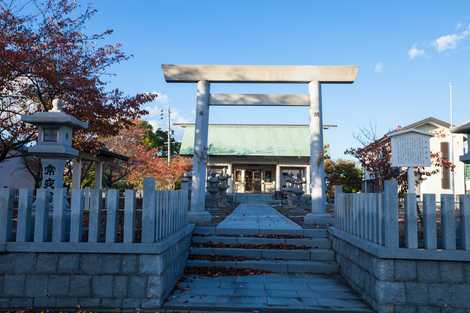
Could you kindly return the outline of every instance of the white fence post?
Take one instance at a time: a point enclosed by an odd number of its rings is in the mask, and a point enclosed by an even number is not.
[[[359,205],[358,204],[359,200],[356,194],[352,194],[352,207],[351,205],[352,211],[352,234],[356,236],[358,235],[358,219],[359,221],[358,214],[358,209]]]
[[[374,214],[375,212],[375,194],[370,192],[367,196],[367,239],[373,242],[375,242],[375,227],[376,227]]]
[[[1,188],[0,191],[0,243],[4,243],[10,240],[11,235],[12,221],[12,205],[13,191],[9,188]]]
[[[52,228],[52,242],[63,242],[65,238],[65,213],[66,201],[67,189],[63,188],[57,188],[53,190],[53,205]]]
[[[123,242],[128,243],[134,243],[135,227],[135,216],[136,198],[136,194],[134,190],[130,189],[125,191],[124,217],[124,233]]]
[[[343,230],[342,226],[341,225],[341,217],[343,213],[342,199],[342,186],[338,185],[334,185],[334,200],[335,214],[336,220],[335,227],[339,228],[339,229]]]
[[[156,240],[159,241],[163,236],[163,223],[164,225],[163,216],[163,192],[159,190],[156,194]]]
[[[435,194],[423,194],[423,208],[424,230],[424,249],[437,249],[437,237],[436,214],[436,199]]]
[[[354,205],[353,198],[353,194],[349,194],[346,194],[346,211],[347,225],[346,230],[348,233],[353,234],[353,203]]]
[[[74,243],[80,242],[82,237],[83,221],[83,206],[84,200],[83,191],[77,187],[76,189],[72,189],[71,200],[71,207],[70,230],[70,242],[76,242]]]
[[[100,236],[101,208],[102,197],[102,193],[101,189],[90,189],[89,206],[89,214],[88,237],[88,241],[94,243],[98,242]]]
[[[169,198],[169,233],[173,233],[175,231],[174,216],[176,206],[175,203],[175,192],[171,191],[168,192]]]
[[[399,236],[398,213],[398,186],[396,180],[389,180],[385,181],[384,190],[384,220],[385,218],[384,229],[385,231],[384,236],[385,246],[389,248],[399,248]]]
[[[382,193],[377,193],[376,196],[377,210],[376,208],[377,213],[376,220],[377,225],[376,232],[377,232],[376,236],[378,244],[383,245],[384,243],[384,204],[383,202],[384,198],[384,194]]]
[[[24,188],[19,190],[19,197],[18,210],[17,223],[16,242],[27,242],[32,240],[32,232],[33,228],[32,221],[32,190]]]
[[[105,242],[112,243],[116,242],[117,215],[117,211],[119,203],[119,192],[114,189],[110,189],[107,191],[106,202],[106,211],[107,209],[106,218],[106,231]]]
[[[441,221],[442,235],[443,249],[456,249],[456,226],[454,210],[454,196],[451,194],[441,194]]]
[[[460,208],[462,239],[462,245],[463,249],[469,251],[470,249],[470,196],[466,195],[461,195],[460,198]]]
[[[151,243],[155,241],[156,215],[156,200],[155,179],[147,176],[144,180],[143,200],[142,209],[142,243]]]
[[[49,216],[49,209],[50,191],[45,189],[38,189],[36,193],[35,205],[34,238],[34,242],[46,242],[48,234]]]
[[[409,248],[414,248],[412,249],[418,248],[417,223],[417,209],[416,205],[417,203],[416,198],[416,194],[412,193],[407,193],[405,197],[405,204],[406,220],[405,229],[406,247]]]
[[[364,201],[363,193],[359,193],[354,196],[356,196],[358,200],[357,202],[358,206],[357,205],[358,217],[358,225],[357,223],[358,231],[358,237],[363,238],[363,226],[364,206]]]
[[[368,229],[369,225],[368,224],[368,217],[369,219],[368,212],[368,207],[369,209],[368,202],[368,195],[367,193],[363,193],[361,194],[362,200],[362,204],[363,216],[362,221],[363,225],[362,227],[363,237],[365,240],[369,240],[368,233]]]
[[[162,191],[163,203],[162,207],[163,225],[162,224],[163,232],[163,237],[161,238],[165,238],[168,234],[169,220],[168,222],[169,201],[168,197],[169,195],[168,191]]]
[[[183,225],[186,225],[188,220],[187,218],[189,205],[189,190],[184,190],[183,193],[183,198],[184,202],[183,207]]]

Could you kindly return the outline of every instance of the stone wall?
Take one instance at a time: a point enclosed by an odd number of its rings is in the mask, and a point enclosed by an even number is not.
[[[444,313],[470,312],[470,262],[459,262],[405,259],[387,259],[379,258],[335,236],[331,236],[333,247],[336,253],[336,258],[342,275],[355,290],[376,310],[380,313],[405,313],[409,312]]]
[[[15,308],[43,308],[72,309],[77,307],[99,309],[112,309],[117,308],[130,310],[158,308],[173,288],[177,280],[183,273],[189,250],[191,236],[190,232],[159,254],[145,253],[47,253],[21,252],[7,252],[0,255],[0,309]]]

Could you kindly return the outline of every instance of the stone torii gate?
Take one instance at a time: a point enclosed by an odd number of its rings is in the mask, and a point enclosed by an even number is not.
[[[305,217],[305,224],[320,224],[330,222],[330,217],[326,212],[326,200],[324,184],[323,145],[323,129],[321,97],[321,84],[344,83],[353,83],[357,75],[358,66],[265,66],[243,65],[181,65],[163,64],[162,66],[166,83],[197,83],[197,89],[195,137],[193,157],[193,173],[191,206],[189,214],[189,220],[200,225],[211,221],[211,215],[205,208],[206,170],[208,137],[209,111],[209,106],[310,106],[310,192],[312,203],[312,212]],[[278,95],[262,94],[210,94],[210,83],[287,83],[308,84],[309,95],[287,94]]]

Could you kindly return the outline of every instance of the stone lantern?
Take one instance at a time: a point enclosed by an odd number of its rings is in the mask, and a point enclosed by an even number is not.
[[[52,110],[47,112],[37,112],[31,115],[22,116],[22,121],[38,126],[39,132],[38,140],[36,145],[29,148],[28,152],[40,158],[42,167],[42,188],[48,188],[50,189],[63,187],[63,176],[65,164],[67,160],[77,157],[79,152],[72,147],[73,128],[77,128],[88,129],[88,123],[79,120],[69,114],[63,112],[63,101],[54,98]]]
[[[462,156],[460,156],[460,161],[464,163],[465,164],[470,164],[470,121],[469,121],[465,123],[452,129],[452,133],[462,134],[466,135],[467,145],[467,147]]]

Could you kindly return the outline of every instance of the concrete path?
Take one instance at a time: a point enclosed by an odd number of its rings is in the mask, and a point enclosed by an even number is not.
[[[217,230],[227,230],[234,229],[247,230],[270,231],[302,230],[302,227],[292,221],[267,204],[240,204],[235,210],[220,223],[216,226]]]
[[[172,295],[167,299],[164,308],[176,310],[213,311],[223,311],[294,312],[372,312],[351,289],[347,287],[340,277],[335,275],[277,274],[266,274],[250,276],[228,276],[212,277],[190,276],[179,282]]]

